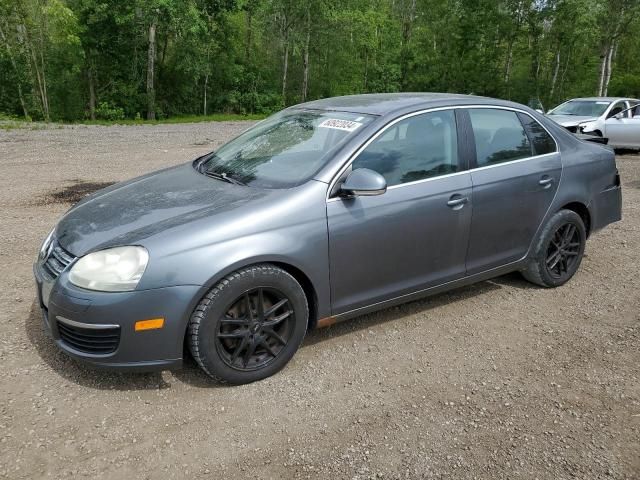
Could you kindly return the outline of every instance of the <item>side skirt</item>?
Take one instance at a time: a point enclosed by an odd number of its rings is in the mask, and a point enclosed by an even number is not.
[[[411,293],[399,296],[392,299],[379,302],[318,320],[317,324],[317,328],[322,328],[362,315],[399,305],[430,296],[466,286],[500,276],[523,269],[526,264],[526,258],[509,264],[439,285]]]

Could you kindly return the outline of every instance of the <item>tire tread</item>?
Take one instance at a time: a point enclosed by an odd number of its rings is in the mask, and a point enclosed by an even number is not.
[[[293,276],[284,270],[271,264],[259,264],[240,269],[226,276],[219,282],[206,294],[195,308],[190,318],[187,331],[188,345],[191,353],[198,366],[210,377],[216,382],[222,384],[230,383],[228,381],[212,372],[203,360],[204,352],[201,351],[199,339],[200,339],[199,332],[202,324],[206,319],[209,306],[215,302],[222,292],[231,287],[235,282],[244,277],[250,276],[255,277],[257,273],[272,275],[283,275],[289,277],[293,282],[298,283]],[[308,302],[303,294],[306,308],[308,313]]]

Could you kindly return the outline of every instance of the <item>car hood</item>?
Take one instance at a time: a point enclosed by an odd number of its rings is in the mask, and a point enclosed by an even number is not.
[[[584,116],[566,115],[548,115],[546,116],[564,127],[569,127],[576,126],[582,123],[593,121],[597,120],[597,117]]]
[[[61,246],[74,255],[81,256],[91,251],[121,245],[142,244],[145,239],[159,232],[199,219],[257,205],[269,196],[278,195],[279,190],[266,190],[235,185],[207,177],[197,172],[190,163],[157,172],[109,187],[88,197],[68,211],[56,227],[56,236]]]

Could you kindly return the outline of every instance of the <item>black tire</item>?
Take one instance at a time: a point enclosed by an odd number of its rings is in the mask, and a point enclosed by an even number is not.
[[[522,273],[526,280],[543,287],[550,288],[561,286],[571,279],[579,267],[584,253],[586,242],[586,230],[582,218],[575,212],[568,210],[561,210],[552,216],[544,227],[536,241],[526,269]]]
[[[309,312],[305,293],[295,278],[280,268],[269,264],[262,264],[241,269],[227,276],[209,291],[194,310],[188,326],[187,342],[194,358],[203,371],[219,383],[245,384],[266,378],[278,372],[289,362],[301,344],[307,329]]]

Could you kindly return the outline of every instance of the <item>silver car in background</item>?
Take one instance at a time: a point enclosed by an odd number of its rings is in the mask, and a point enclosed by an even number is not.
[[[549,111],[547,116],[573,133],[599,136],[607,138],[610,146],[614,148],[623,148],[640,149],[640,100],[630,98],[608,97],[592,97],[590,98],[578,98],[570,100]]]

